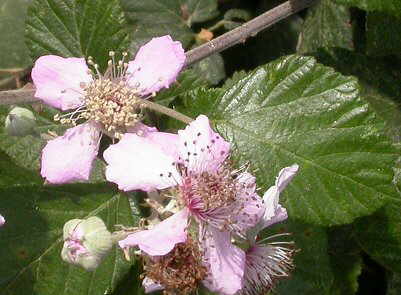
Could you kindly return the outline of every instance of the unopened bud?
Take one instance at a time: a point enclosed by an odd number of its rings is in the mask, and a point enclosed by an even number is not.
[[[107,229],[103,221],[98,217],[93,216],[86,219],[73,219],[67,222],[64,226],[63,231],[64,245],[61,254],[62,259],[67,262],[72,264],[81,266],[87,270],[91,271],[98,267],[105,255],[111,250],[113,243],[112,234]]]
[[[36,120],[34,114],[28,109],[20,107],[14,107],[9,113],[6,118],[5,123],[5,129],[7,133],[12,136],[25,136],[33,133],[34,129],[36,125]]]

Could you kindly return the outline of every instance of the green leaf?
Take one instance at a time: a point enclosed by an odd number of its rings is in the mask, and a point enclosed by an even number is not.
[[[88,272],[76,266],[69,265],[61,260],[60,253],[62,246],[62,228],[65,222],[74,218],[82,218],[95,215],[101,217],[105,222],[109,230],[114,230],[114,225],[121,224],[129,226],[134,224],[130,207],[126,196],[120,195],[110,190],[109,186],[81,184],[55,187],[46,187],[35,185],[22,185],[18,187],[0,188],[0,194],[7,197],[2,199],[1,210],[7,221],[0,234],[0,241],[2,266],[0,270],[0,287],[4,295],[33,294],[54,294],[58,293],[79,295],[80,294],[104,294],[111,293],[129,270],[131,264],[126,262],[120,249],[116,246],[94,272]]]
[[[44,183],[38,172],[27,169],[27,168],[16,165],[13,161],[4,151],[0,150],[0,188],[7,187],[18,186],[22,184],[28,185],[29,184],[37,184]]]
[[[126,48],[128,35],[124,23],[124,18],[118,0],[33,0],[31,5],[28,10],[28,15],[26,29],[26,41],[30,51],[31,55],[34,60],[43,55],[49,54],[53,54],[66,57],[85,57],[92,56],[96,62],[103,69],[107,66],[108,54],[110,50],[120,51]]]
[[[367,16],[366,30],[367,46],[367,54],[375,56],[383,56],[392,54],[396,55],[401,56],[401,34],[399,34],[399,29],[401,26],[401,19],[384,13],[379,13],[376,12],[372,13],[368,13]]]
[[[319,64],[311,57],[288,56],[254,70],[229,89],[223,90],[209,90],[199,89],[186,96],[183,105],[178,107],[184,112],[193,117],[201,113],[208,115],[220,133],[232,142],[239,162],[249,162],[255,168],[260,187],[264,190],[271,186],[280,169],[297,162],[300,167],[299,173],[284,193],[284,203],[291,216],[302,221],[326,226],[350,223],[357,217],[370,214],[383,205],[386,197],[394,196],[395,190],[392,183],[393,175],[392,168],[399,153],[383,133],[384,123],[358,95],[358,84],[354,78],[343,76],[329,68]]]
[[[401,271],[401,207],[401,200],[394,200],[372,216],[361,218],[355,225],[355,230],[357,239],[361,247],[375,260],[388,269],[400,273]]]
[[[338,49],[322,50],[316,55],[319,61],[327,65],[335,67],[336,70],[346,75],[353,75],[358,78],[361,89],[361,97],[368,101],[370,105],[386,123],[387,134],[392,138],[394,142],[401,142],[401,114],[399,106],[401,89],[401,61],[394,58],[372,58],[346,50]]]
[[[337,3],[344,4],[351,6],[355,6],[361,9],[369,11],[380,11],[389,13],[395,15],[401,16],[401,0],[335,0]]]
[[[154,98],[157,103],[167,106],[178,97],[198,87],[207,85],[207,82],[203,76],[199,75],[196,71],[190,69],[186,70],[179,75],[176,83],[172,84],[169,88],[162,91],[158,92],[155,98]]]
[[[1,54],[0,59],[0,70],[14,69],[18,68],[22,69],[30,65],[31,61],[29,55],[28,50],[24,43],[24,26],[27,8],[31,0],[3,0],[0,5],[0,34],[2,41],[0,44],[0,50]]]
[[[323,227],[313,226],[290,220],[284,224],[276,225],[268,231],[288,232],[292,233],[291,240],[295,240],[295,247],[300,250],[295,256],[294,263],[295,269],[289,278],[281,280],[276,289],[278,295],[287,295],[300,294],[317,295],[330,294],[329,289],[334,279],[333,273],[330,264],[330,259],[328,253],[328,243],[326,231]],[[279,241],[284,238],[278,238],[274,240]]]
[[[353,49],[353,44],[351,18],[349,8],[345,6],[336,4],[330,0],[322,0],[308,10],[307,14],[300,37],[300,41],[297,51],[302,54],[312,52],[321,47],[340,47],[348,49]]]

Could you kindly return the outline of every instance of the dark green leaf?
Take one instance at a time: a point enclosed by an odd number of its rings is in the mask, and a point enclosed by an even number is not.
[[[273,231],[278,229],[279,232],[292,232],[291,240],[295,240],[295,247],[300,250],[295,256],[294,264],[295,269],[290,278],[282,280],[277,287],[277,294],[280,295],[306,294],[311,295],[320,295],[329,294],[330,285],[332,284],[334,279],[333,272],[330,265],[330,259],[328,253],[328,243],[326,231],[323,227],[318,227],[304,224],[292,221],[288,221],[286,224],[274,226]],[[279,241],[280,237],[275,240]]]
[[[183,9],[189,13],[189,17],[187,17],[187,23],[190,27],[194,23],[198,23],[207,21],[212,19],[216,17],[219,13],[217,9],[217,0],[186,0],[182,5]]]
[[[358,289],[358,277],[360,276],[362,269],[362,262],[361,249],[352,234],[352,227],[348,225],[336,228],[329,231],[329,253],[331,264],[334,274],[334,284],[332,285],[330,295],[352,295],[357,293]]]
[[[195,71],[190,69],[183,72],[178,76],[177,82],[171,85],[170,88],[161,91],[156,95],[155,100],[160,104],[167,106],[175,99],[179,96],[184,94],[189,91],[201,86],[206,86],[207,82],[204,77],[200,75]]]
[[[87,272],[78,267],[69,265],[61,260],[60,253],[62,245],[62,228],[65,222],[74,218],[82,218],[94,215],[101,217],[105,222],[109,230],[114,230],[114,224],[134,225],[127,197],[112,192],[108,186],[100,185],[77,184],[55,187],[31,186],[23,185],[18,187],[0,188],[0,195],[5,196],[1,203],[1,211],[7,221],[0,234],[1,253],[0,286],[3,294],[12,295],[39,294],[43,295],[59,293],[76,295],[81,294],[104,294],[111,293],[116,286],[129,270],[130,264],[125,261],[121,250],[115,247],[98,268],[93,272]]]
[[[339,3],[344,4],[351,6],[355,6],[368,11],[380,11],[390,13],[396,15],[401,16],[401,0],[334,0]]]
[[[124,23],[124,18],[118,0],[33,0],[28,12],[26,31],[26,40],[33,59],[46,54],[53,54],[66,57],[85,57],[92,56],[96,62],[104,69],[107,64],[109,50],[114,50],[118,51],[123,50],[126,46],[128,36]]]
[[[327,65],[335,67],[335,69],[346,75],[354,75],[358,78],[361,89],[361,96],[369,102],[372,107],[387,123],[387,132],[395,142],[401,142],[401,114],[400,110],[401,76],[401,62],[394,58],[372,58],[346,50],[340,49],[325,51],[321,50],[317,56],[319,61]]]
[[[389,277],[388,289],[386,295],[397,295],[401,294],[401,274],[397,273],[392,273],[388,275]]]
[[[349,8],[345,6],[336,4],[330,0],[322,0],[309,9],[306,17],[300,37],[300,42],[298,46],[298,52],[303,54],[312,52],[321,47],[340,47],[349,49],[353,49],[353,45],[351,19]]]
[[[139,48],[142,45],[153,37],[169,34],[173,39],[181,41],[186,49],[194,39],[194,35],[187,23],[185,17],[189,16],[188,12],[184,11],[184,2],[177,0],[155,0],[141,1],[121,0],[121,4],[128,21],[134,28],[132,35],[131,51],[136,52]]]
[[[273,183],[279,169],[297,162],[300,166],[299,174],[284,193],[286,206],[291,216],[300,220],[321,225],[330,225],[350,223],[357,217],[370,214],[383,205],[386,196],[394,196],[395,192],[392,182],[393,176],[392,168],[399,153],[383,133],[384,123],[369,107],[367,103],[359,98],[357,81],[353,78],[343,76],[329,68],[316,63],[315,59],[308,57],[288,56],[257,69],[238,81],[234,86],[226,90],[206,90],[198,89],[187,96],[181,109],[193,117],[201,113],[208,115],[220,133],[230,140],[238,151],[237,156],[241,162],[250,162],[257,171],[259,185],[265,190]]]
[[[367,16],[366,32],[367,44],[367,53],[370,55],[379,56],[383,56],[391,54],[401,56],[401,35],[399,32],[401,25],[401,19],[384,13],[378,13],[368,13]]]
[[[356,236],[361,247],[375,260],[392,271],[401,272],[401,201],[399,200],[394,200],[372,216],[362,218],[356,223],[355,228]]]

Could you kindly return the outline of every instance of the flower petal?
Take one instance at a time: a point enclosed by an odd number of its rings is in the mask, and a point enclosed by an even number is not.
[[[281,169],[277,178],[276,177],[275,185],[269,188],[265,193],[263,197],[264,207],[264,213],[260,219],[258,224],[254,228],[248,232],[248,238],[250,241],[254,241],[258,233],[265,228],[276,223],[280,222],[284,220],[288,217],[286,209],[279,204],[279,198],[280,194],[292,179],[295,175],[298,170],[299,166],[296,164],[292,165],[292,166]]]
[[[88,122],[69,129],[68,129],[64,135],[49,141],[42,152],[41,167],[41,175],[49,182],[55,184],[67,183],[79,180],[87,180],[89,179],[92,163],[96,156],[98,151],[100,132],[96,124]]]
[[[166,219],[155,226],[151,229],[133,233],[123,240],[119,241],[119,246],[122,248],[127,248],[137,246],[143,251],[149,255],[154,256],[160,256],[168,254],[173,249],[176,244],[185,242],[187,238],[187,233],[186,231],[189,213],[187,209],[184,209]]]
[[[92,77],[88,72],[88,68],[84,58],[65,58],[54,55],[47,55],[41,57],[36,61],[31,74],[34,83],[36,87],[35,97],[41,99],[47,104],[62,110],[72,109],[82,105],[82,98],[84,94],[83,90],[81,86],[88,84],[92,81]]]
[[[118,184],[119,189],[126,191],[134,190],[138,189],[148,191],[167,188],[176,185],[181,178],[174,164],[176,161],[176,149],[174,148],[177,138],[167,133],[154,132],[150,132],[143,136],[126,133],[120,141],[106,149],[103,155],[108,165],[106,169],[106,179]]]
[[[145,277],[142,282],[142,286],[144,287],[145,291],[145,293],[148,293],[156,291],[163,290],[164,288],[162,285],[156,282],[150,278],[149,277]]]
[[[256,178],[248,172],[245,172],[240,174],[237,178],[237,183],[239,187],[237,195],[237,200],[240,210],[236,215],[236,219],[233,223],[234,227],[233,228],[240,234],[245,235],[247,229],[251,228],[257,224],[264,213],[264,206],[262,198],[256,193]]]
[[[296,164],[293,164],[292,166],[281,169],[277,178],[276,179],[275,185],[277,186],[280,193],[281,193],[292,179],[296,174],[299,168],[300,167]]]
[[[231,243],[230,234],[211,227],[207,227],[204,239],[202,240],[205,253],[205,258],[209,270],[209,274],[203,282],[206,287],[213,292],[217,292],[224,295],[232,295],[242,288],[243,284],[243,279],[245,267],[245,252]]]
[[[168,88],[170,84],[174,82],[176,78],[183,66],[185,61],[185,53],[180,42],[171,40],[171,36],[167,35],[158,38],[154,38],[139,49],[133,61],[129,62],[127,73],[129,85],[138,89],[143,96],[149,94],[159,91],[163,87]]]
[[[3,226],[5,223],[5,219],[0,213],[0,226]]]
[[[191,171],[201,173],[206,171],[213,172],[224,162],[228,155],[230,148],[230,144],[223,139],[220,135],[212,130],[210,126],[209,119],[203,115],[199,115],[196,120],[191,123],[183,130],[178,130],[179,141],[179,153],[182,161],[184,161],[184,165]]]

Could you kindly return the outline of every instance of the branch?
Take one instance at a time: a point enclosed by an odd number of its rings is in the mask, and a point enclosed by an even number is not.
[[[39,100],[35,98],[34,97],[35,89],[20,89],[18,90],[0,91],[0,105],[4,105],[21,104],[26,103],[39,102]]]
[[[271,26],[281,20],[308,7],[317,2],[317,0],[290,0],[272,9],[236,28],[198,47],[186,52],[186,57],[185,68],[211,55],[222,51],[239,43],[245,42],[247,38],[256,36],[257,33]]]
[[[193,119],[183,114],[178,112],[173,109],[160,105],[149,100],[143,100],[141,103],[143,106],[154,111],[164,114],[170,117],[174,118],[187,124],[192,123]]]

